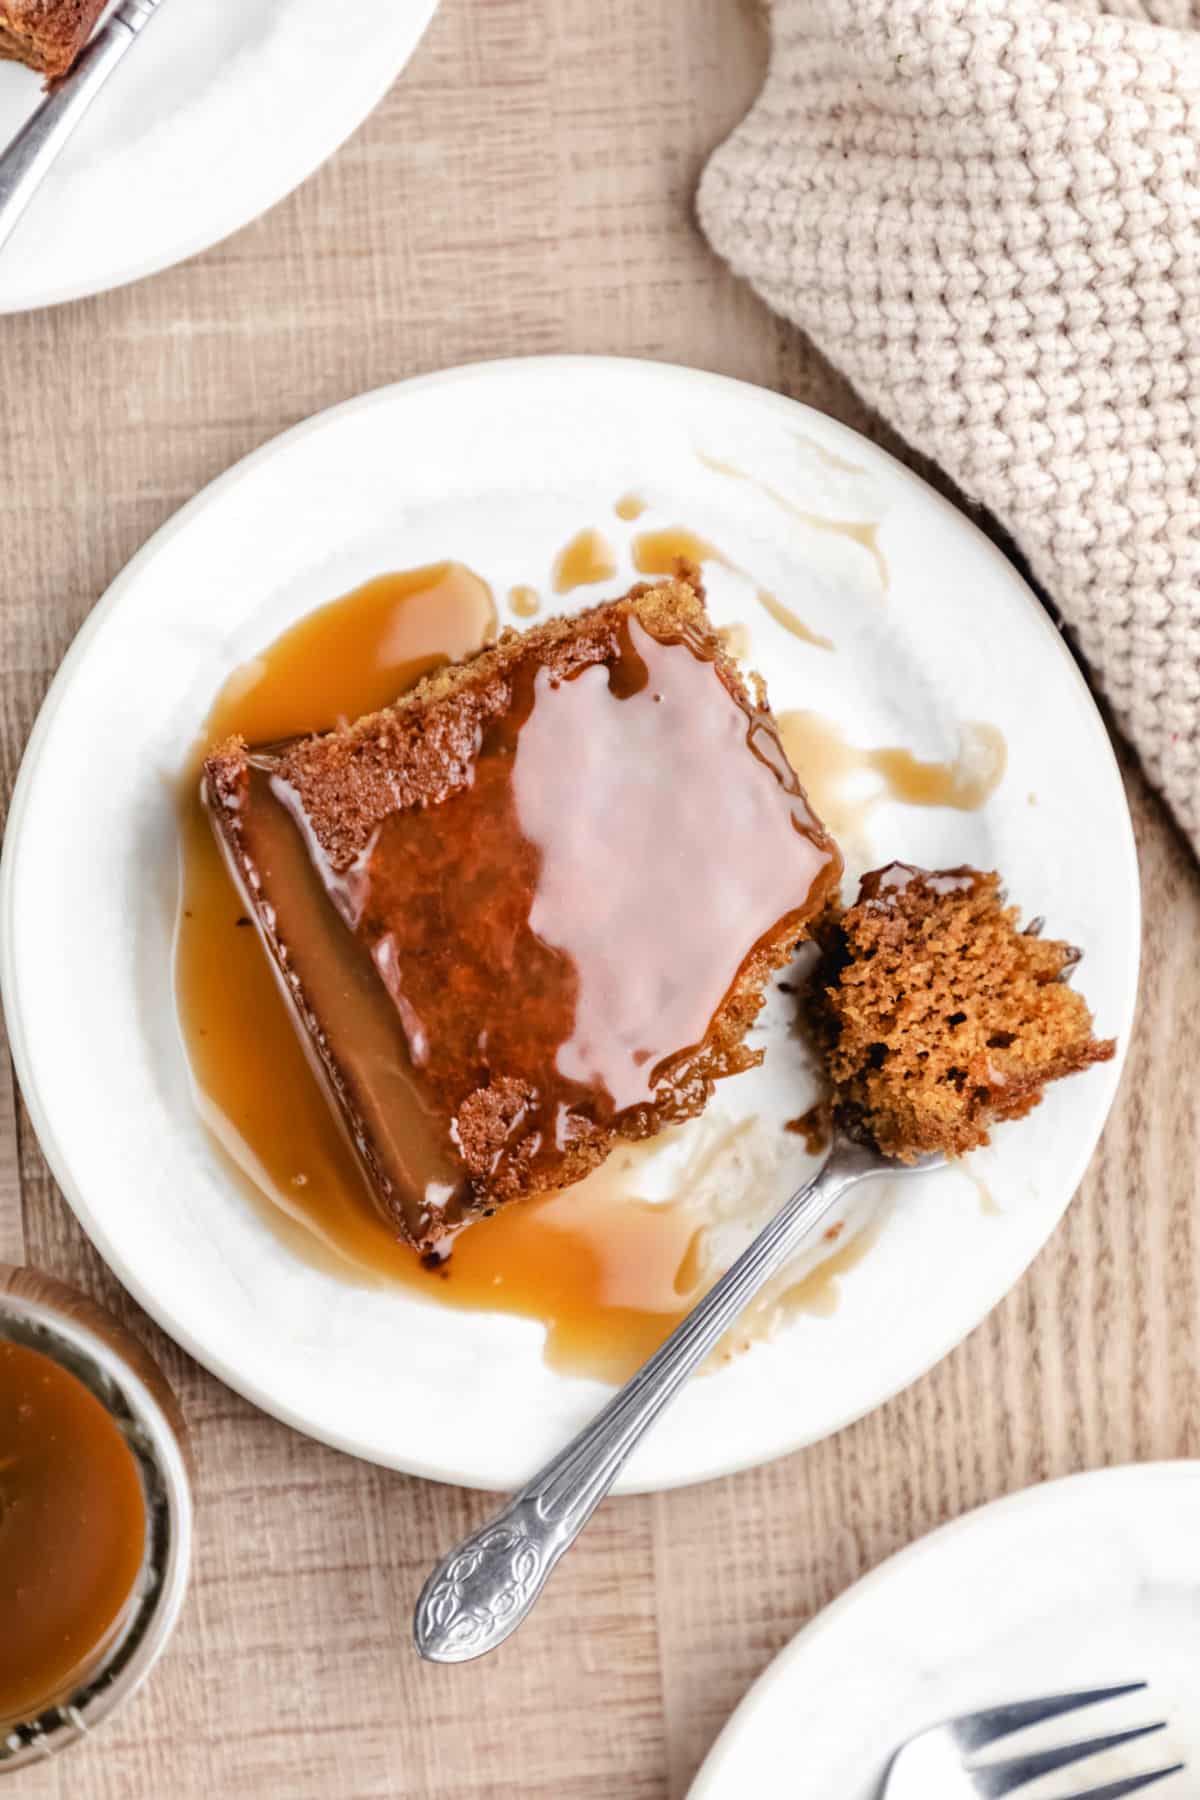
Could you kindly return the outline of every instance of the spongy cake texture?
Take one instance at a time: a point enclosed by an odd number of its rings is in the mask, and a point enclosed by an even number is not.
[[[0,59],[19,61],[55,80],[66,74],[88,38],[105,5],[105,0],[0,0]]]
[[[1063,979],[1079,958],[1071,946],[1019,928],[1017,910],[1005,906],[998,875],[965,869],[928,873],[897,864],[867,877],[856,903],[822,926],[823,952],[808,1001],[811,1020],[834,1088],[837,1117],[845,1130],[875,1142],[886,1154],[908,1162],[926,1151],[960,1154],[988,1142],[988,1125],[1024,1115],[1040,1102],[1045,1085],[1113,1057],[1115,1044],[1093,1037],[1091,1015],[1083,997]]]

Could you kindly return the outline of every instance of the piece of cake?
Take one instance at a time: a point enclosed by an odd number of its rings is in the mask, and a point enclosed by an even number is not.
[[[762,1055],[744,1044],[772,970],[781,965],[838,882],[841,860],[790,769],[762,693],[752,695],[710,627],[697,580],[678,578],[534,628],[430,675],[390,708],[326,734],[257,750],[233,739],[205,761],[204,795],[229,864],[268,949],[313,1061],[355,1144],[373,1197],[400,1234],[423,1252],[440,1252],[461,1225],[505,1202],[579,1181],[623,1138],[641,1138],[704,1108],[714,1079],[752,1066]]]
[[[856,903],[820,927],[823,950],[806,1004],[834,1090],[836,1118],[844,1131],[873,1142],[886,1154],[908,1162],[927,1151],[958,1155],[988,1142],[988,1125],[1024,1115],[1040,1102],[1045,1085],[1113,1057],[1115,1043],[1093,1037],[1090,1009],[1065,978],[1080,956],[1073,947],[1039,936],[1040,926],[1019,930],[1017,909],[1005,907],[998,875],[964,868],[929,873],[897,862],[864,877]]]
[[[57,80],[67,73],[87,41],[104,8],[105,0],[0,0],[0,59],[16,60],[45,75],[49,81]]]

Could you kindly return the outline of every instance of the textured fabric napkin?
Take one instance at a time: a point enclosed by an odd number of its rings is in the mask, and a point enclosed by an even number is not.
[[[1200,849],[1200,39],[1189,0],[774,0],[769,78],[752,111],[710,161],[699,189],[699,218],[715,248],[780,312],[802,327],[885,419],[1003,523],[1062,616],[1118,718],[1196,849]]]

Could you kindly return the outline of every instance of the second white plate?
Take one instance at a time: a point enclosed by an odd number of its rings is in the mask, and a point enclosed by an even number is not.
[[[1167,1728],[1089,1763],[1084,1761],[1020,1790],[1032,1800],[1052,1800],[1184,1761],[1188,1769],[1151,1789],[1157,1800],[1184,1800],[1200,1791],[1200,1710],[1196,1705],[1196,1670],[1200,1663],[1200,1546],[1195,1527],[1200,1498],[1200,1463],[1180,1462],[1097,1471],[1026,1490],[945,1526],[881,1565],[830,1606],[771,1664],[726,1726],[691,1791],[690,1800],[873,1800],[892,1756],[913,1735],[944,1720],[1017,1700],[1145,1682],[1145,1691],[1029,1729],[988,1754],[1012,1756],[1163,1721]]]
[[[369,1459],[454,1481],[500,1489],[518,1483],[594,1411],[606,1390],[547,1368],[538,1326],[514,1318],[455,1312],[386,1290],[360,1288],[295,1258],[230,1180],[194,1111],[174,1015],[169,974],[176,830],[173,790],[183,759],[224,676],[300,615],[379,572],[457,556],[504,591],[517,582],[548,588],[553,555],[583,526],[602,526],[621,552],[617,575],[569,604],[623,590],[634,530],[683,523],[701,531],[753,579],[712,563],[706,571],[717,621],[750,623],[752,663],[766,674],[776,709],[816,709],[860,745],[905,745],[929,759],[953,755],[964,721],[985,721],[1005,735],[1008,772],[982,812],[878,804],[852,857],[860,865],[899,854],[934,867],[966,861],[1003,870],[1015,900],[1087,952],[1080,978],[1103,1034],[1129,1035],[1138,968],[1138,894],[1131,829],[1111,749],[1085,685],[1044,614],[1007,561],[958,513],[872,444],[790,400],[710,375],[603,359],[551,359],[477,367],[384,390],[310,421],[233,469],[161,531],[117,580],[68,655],[32,737],[14,801],[0,887],[0,973],[17,1068],[42,1146],[81,1221],[126,1285],[171,1334],[232,1385],[294,1426]],[[906,1183],[874,1250],[846,1279],[833,1317],[806,1317],[685,1391],[627,1469],[627,1491],[695,1481],[776,1456],[834,1431],[916,1378],[974,1327],[1013,1284],[1056,1225],[1089,1160],[1117,1085],[1119,1061],[1060,1086],[1029,1120],[1003,1130],[980,1167],[995,1206],[985,1211],[969,1177],[954,1171]],[[722,1085],[717,1111],[800,1111],[781,1050],[762,1072]],[[837,645],[831,654],[788,633],[756,600],[762,583]],[[621,524],[613,503],[632,488],[649,503],[637,526]],[[850,521],[877,531],[849,536],[828,523]]]
[[[241,0],[225,5],[166,0],[94,104],[0,256],[0,312],[24,310],[97,293],[158,271],[201,251],[254,219],[309,176],[371,112],[407,62],[434,10],[435,0]],[[7,142],[40,100],[39,77],[18,65],[0,62],[0,146]]]

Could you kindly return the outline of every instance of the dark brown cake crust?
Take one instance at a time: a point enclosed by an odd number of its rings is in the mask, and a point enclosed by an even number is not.
[[[637,586],[623,599],[545,623],[426,677],[395,705],[334,732],[255,754],[238,739],[221,746],[205,762],[206,798],[225,851],[361,1156],[372,1190],[384,1213],[422,1250],[439,1247],[464,1221],[503,1202],[577,1182],[607,1156],[618,1138],[641,1138],[704,1108],[714,1079],[750,1067],[762,1056],[744,1045],[772,971],[782,964],[841,874],[837,851],[809,810],[768,718],[710,628],[697,582],[681,579]],[[772,913],[720,1001],[693,1036],[677,1043],[645,1096],[600,1105],[583,1075],[559,1078],[543,1051],[571,1038],[575,998],[558,949],[530,931],[530,902],[541,893],[543,851],[504,840],[512,769],[535,674],[542,707],[560,690],[586,739],[590,709],[625,680],[635,631],[644,646],[691,645],[672,654],[690,668],[705,668],[703,692],[728,697],[703,703],[739,721],[732,739],[735,775],[761,794],[765,779],[776,818],[772,853],[779,861],[805,855],[812,874]],[[406,1199],[365,1118],[370,1104],[306,985],[246,836],[261,811],[264,780],[302,824],[314,863],[352,931],[378,954],[381,938],[395,939],[395,961],[415,986],[393,995],[425,1082],[437,1090],[436,1114],[448,1116],[460,1180],[436,1208]],[[468,818],[471,855],[484,867],[512,865],[473,925],[463,926],[452,819]],[[673,938],[701,943],[707,896],[682,882],[674,900],[681,914],[656,923],[670,961]],[[705,794],[688,791],[686,769],[666,767],[658,785],[678,783],[694,814],[706,815]],[[529,1017],[525,1041],[516,1036],[507,1013],[520,994]],[[706,868],[719,878],[722,848],[715,842],[704,851]],[[442,957],[447,947],[436,995],[422,970]],[[619,854],[622,820],[599,820]],[[608,684],[588,688],[576,679],[599,666]],[[604,881],[605,838],[599,838],[595,868]],[[422,935],[421,918],[438,919],[445,904],[446,918]],[[432,1015],[431,1049],[420,1035]],[[672,710],[643,708],[656,722]],[[498,1009],[497,988],[514,997]]]
[[[1065,943],[1043,938],[1036,927],[1019,930],[1017,909],[1005,907],[998,875],[965,868],[932,872],[894,863],[865,877],[856,903],[817,928],[823,950],[808,1000],[809,1016],[832,1082],[838,1123],[852,1135],[872,1141],[886,1154],[907,1162],[928,1151],[959,1155],[988,1142],[988,1125],[1024,1115],[1040,1102],[1045,1085],[1113,1057],[1115,1042],[1095,1039],[1086,1001],[1064,980],[1080,953]]]
[[[620,622],[632,612],[653,632],[693,631],[704,640],[725,685],[749,707],[754,705],[737,666],[710,628],[698,576],[634,586],[624,598],[575,615],[557,616],[523,633],[507,629],[495,645],[428,675],[392,707],[363,717],[343,730],[301,740],[280,754],[277,773],[294,789],[332,868],[345,871],[368,845],[384,819],[399,809],[437,806],[470,783],[480,734],[490,720],[503,715],[511,700],[510,674],[518,660],[533,657],[559,682],[615,656]],[[222,762],[237,770],[247,747],[238,742],[220,748],[206,765],[219,783]]]
[[[16,60],[45,75],[51,81],[59,79],[68,72],[90,35],[105,5],[105,0],[0,0],[0,59]]]

